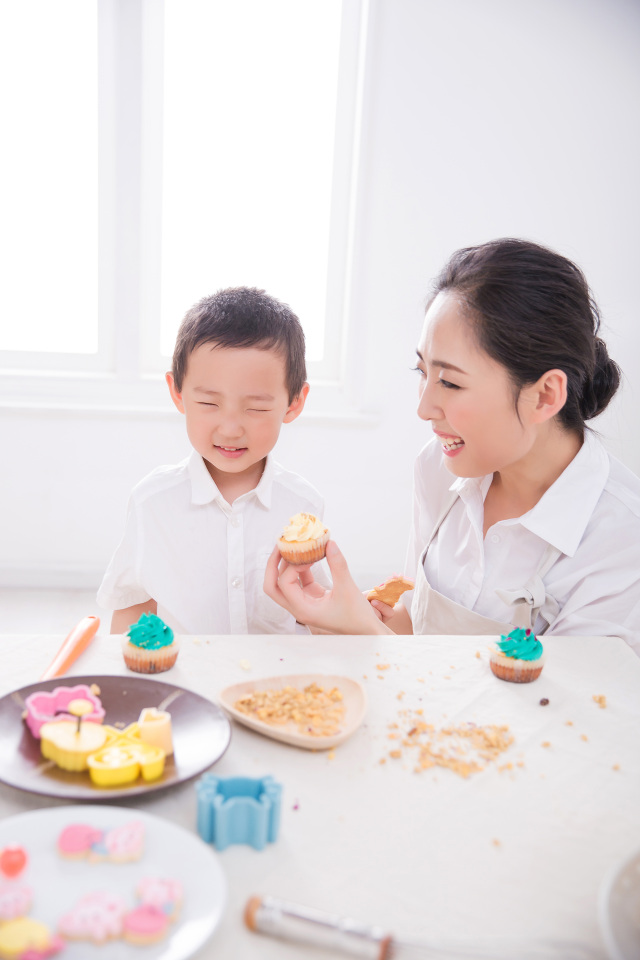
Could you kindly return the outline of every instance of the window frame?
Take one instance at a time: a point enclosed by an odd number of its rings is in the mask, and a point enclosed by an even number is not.
[[[162,163],[162,108],[164,0],[98,0],[98,148],[99,178],[98,353],[90,354],[0,352],[0,407],[168,413],[173,410],[163,378],[169,360],[151,347],[158,339],[153,326],[160,306]],[[345,410],[345,380],[348,358],[347,343],[353,304],[352,281],[365,75],[369,37],[369,0],[343,0],[328,264],[324,360],[307,364],[312,385],[311,415],[358,415],[350,402]]]

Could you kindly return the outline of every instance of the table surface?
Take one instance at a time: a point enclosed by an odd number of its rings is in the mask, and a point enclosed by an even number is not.
[[[224,917],[210,942],[196,955],[201,960],[262,960],[333,956],[327,952],[285,943],[248,932],[241,923],[244,906],[251,894],[268,894],[379,925],[405,938],[511,937],[520,940],[563,938],[592,947],[595,957],[606,958],[597,920],[598,894],[605,874],[640,845],[640,766],[638,748],[640,725],[640,659],[620,639],[551,637],[545,641],[546,663],[541,678],[530,684],[504,683],[493,676],[488,666],[489,637],[332,637],[183,637],[177,665],[160,678],[213,699],[230,683],[289,673],[341,674],[361,681],[368,695],[368,711],[361,729],[333,751],[308,751],[281,744],[234,723],[230,748],[213,769],[219,776],[272,776],[284,786],[280,838],[262,851],[235,845],[218,854],[230,889]],[[442,766],[416,772],[416,753],[395,736],[415,720],[419,709],[423,720],[438,729],[469,723],[506,726],[514,741],[505,753],[466,778]],[[37,680],[61,644],[62,636],[1,636],[0,696]],[[192,782],[125,801],[125,805],[158,815],[195,832],[195,790]],[[67,675],[130,675],[123,664],[119,638],[99,634]],[[0,816],[64,804],[0,784]],[[559,959],[563,954],[551,944],[544,954]],[[606,696],[605,709],[593,698]]]

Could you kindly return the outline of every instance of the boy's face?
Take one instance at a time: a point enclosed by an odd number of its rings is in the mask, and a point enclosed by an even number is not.
[[[227,348],[205,343],[196,348],[189,357],[181,392],[177,392],[171,372],[166,377],[174,404],[185,415],[188,436],[193,447],[203,458],[214,481],[231,479],[230,474],[248,491],[256,486],[262,474],[265,458],[277,441],[282,423],[294,420],[302,411],[309,387],[305,383],[300,395],[290,403],[285,382],[285,360],[281,354],[272,349],[246,348]]]

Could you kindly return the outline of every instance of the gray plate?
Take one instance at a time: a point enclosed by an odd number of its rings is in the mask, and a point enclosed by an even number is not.
[[[0,781],[27,792],[68,799],[105,802],[114,797],[127,797],[164,789],[193,778],[216,762],[227,750],[231,734],[229,720],[220,708],[202,696],[156,679],[122,676],[93,676],[61,678],[40,682],[23,687],[0,698]],[[41,756],[39,740],[33,737],[22,718],[25,698],[35,691],[50,691],[60,686],[73,686],[83,683],[89,685],[96,683],[100,688],[100,699],[106,712],[105,722],[111,725],[122,723],[126,725],[136,721],[144,707],[166,708],[171,715],[174,755],[166,759],[163,777],[148,783],[140,779],[127,786],[114,788],[100,788],[93,784],[88,773],[69,772],[52,765]]]

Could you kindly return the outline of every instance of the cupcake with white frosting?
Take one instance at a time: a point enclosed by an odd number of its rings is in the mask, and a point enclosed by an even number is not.
[[[278,547],[284,560],[292,564],[311,564],[324,558],[326,545],[330,536],[328,528],[313,515],[306,513],[299,513],[291,518],[278,541]]]

